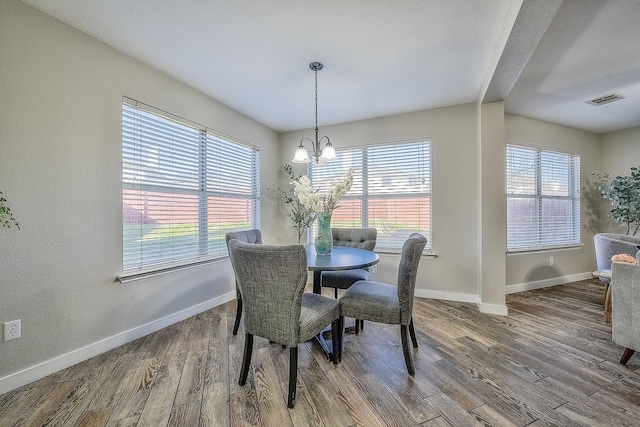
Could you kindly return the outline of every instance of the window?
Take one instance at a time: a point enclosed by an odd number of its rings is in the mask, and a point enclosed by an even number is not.
[[[342,177],[350,167],[354,173],[354,181],[350,191],[339,203],[339,208],[335,210],[332,216],[332,227],[375,227],[378,232],[376,251],[400,253],[405,240],[414,232],[422,233],[428,240],[427,249],[431,249],[431,150],[430,141],[415,141],[338,150],[338,160],[322,165],[309,163],[308,173],[314,187],[323,191],[334,179]],[[317,232],[312,226],[312,233]]]
[[[507,249],[512,251],[531,250],[580,245],[580,155],[573,153],[543,149],[535,147],[511,144],[507,144],[506,162],[507,174]]]
[[[214,133],[209,129],[124,97],[122,108],[122,157],[123,237],[123,271],[164,268],[160,264],[179,265],[227,255],[225,233],[232,230],[258,227],[260,220],[259,166],[260,162],[258,149],[231,140]]]

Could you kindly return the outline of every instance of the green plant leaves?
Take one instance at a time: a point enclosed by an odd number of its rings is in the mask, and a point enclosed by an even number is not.
[[[602,198],[611,202],[612,208],[609,213],[610,217],[624,224],[626,234],[630,234],[632,228],[635,236],[640,226],[640,171],[638,167],[631,167],[631,175],[623,176],[617,176],[611,180],[608,174],[591,174],[598,178],[597,182],[592,186],[599,191]]]
[[[7,204],[6,205],[7,201],[0,190],[0,226],[3,227],[11,228],[14,226],[20,230],[19,224],[16,220]]]

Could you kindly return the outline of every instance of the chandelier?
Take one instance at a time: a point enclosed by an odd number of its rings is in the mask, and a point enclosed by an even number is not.
[[[318,135],[318,95],[317,84],[318,80],[317,75],[318,71],[322,70],[324,64],[317,62],[313,62],[309,64],[309,68],[315,72],[315,141],[307,137],[306,137],[301,140],[299,145],[292,160],[293,163],[310,163],[310,153],[314,158],[316,163],[332,161],[337,159],[335,150],[327,136],[322,136],[319,140]],[[310,152],[303,146],[305,141],[310,141],[312,145],[312,149]],[[321,143],[326,138],[326,143],[323,149],[320,148]]]

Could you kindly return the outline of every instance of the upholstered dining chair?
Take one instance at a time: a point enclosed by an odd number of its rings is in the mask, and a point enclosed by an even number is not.
[[[225,234],[227,246],[230,240],[237,239],[244,242],[261,244],[263,243],[261,231],[258,229],[252,229],[250,230],[229,232]],[[236,310],[236,315],[232,335],[237,335],[242,314],[243,307],[242,296],[236,282],[237,307]]]
[[[412,317],[413,304],[417,271],[423,250],[427,242],[426,238],[418,233],[413,233],[404,243],[400,260],[398,273],[397,286],[371,281],[358,281],[345,291],[340,299],[341,305],[341,316],[390,324],[399,324],[405,363],[409,374],[414,376],[415,372],[412,355],[408,345],[407,328],[409,332],[414,349],[418,347]]]
[[[373,251],[376,245],[377,235],[377,230],[374,228],[332,228],[333,242],[334,246],[351,247]],[[347,289],[356,282],[360,280],[370,280],[370,275],[368,269],[353,269],[351,270],[329,271],[322,272],[321,277],[321,283],[323,287],[327,287],[334,288],[334,296],[338,299],[338,289]],[[356,319],[355,329],[356,333],[363,327],[363,320]]]
[[[246,243],[236,239],[228,241],[229,252],[243,300],[244,308],[245,347],[239,381],[240,386],[246,383],[251,361],[254,334],[290,348],[289,384],[287,403],[291,409],[295,406],[297,375],[298,344],[309,340],[318,334],[328,325],[332,324],[332,343],[335,350],[334,363],[339,362],[342,337],[342,326],[340,322],[340,304],[338,300],[311,293],[304,292],[307,282],[307,255],[303,245],[286,245],[282,246]]]

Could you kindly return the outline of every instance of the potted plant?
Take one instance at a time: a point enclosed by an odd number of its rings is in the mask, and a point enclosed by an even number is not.
[[[640,246],[640,237],[635,236],[640,227],[640,171],[638,167],[632,167],[630,175],[624,176],[617,176],[611,180],[608,174],[591,174],[597,177],[597,181],[591,186],[599,192],[601,197],[611,203],[609,214],[611,218],[623,224],[625,228],[625,234],[611,233],[599,233],[594,236],[594,245],[598,272],[597,276],[605,283],[610,283],[611,278],[610,271],[613,256],[623,254],[635,256]]]
[[[608,215],[613,219],[622,223],[625,227],[625,234],[635,236],[640,227],[640,171],[638,167],[631,167],[631,175],[623,176],[617,176],[611,180],[608,174],[592,174],[598,178],[593,187],[600,193],[601,197],[607,200],[611,203],[611,209]]]
[[[0,226],[10,228],[14,226],[19,229],[20,229],[19,225],[12,213],[8,205],[7,206],[7,201],[0,190]]]

